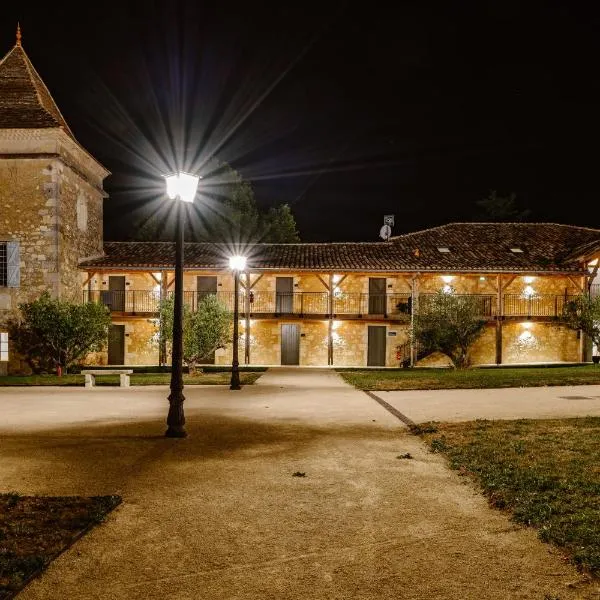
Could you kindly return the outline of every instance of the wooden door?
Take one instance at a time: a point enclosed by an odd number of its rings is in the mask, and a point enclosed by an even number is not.
[[[293,313],[293,277],[276,277],[276,313]]]
[[[109,329],[108,344],[108,365],[124,365],[125,349],[125,325],[111,325]]]
[[[367,366],[385,366],[386,360],[386,326],[368,326],[368,351]]]
[[[211,295],[215,295],[217,292],[217,276],[197,276],[197,284],[198,302],[202,301],[206,296]]]
[[[110,307],[112,311],[116,311],[123,312],[125,309],[125,289],[126,287],[125,276],[109,276],[109,295],[108,293]]]
[[[386,314],[386,278],[369,278],[369,314]]]
[[[299,325],[293,324],[281,324],[281,365],[299,365],[299,350],[300,336]]]

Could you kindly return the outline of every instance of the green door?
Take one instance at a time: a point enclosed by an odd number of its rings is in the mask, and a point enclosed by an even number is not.
[[[125,325],[111,325],[109,329],[108,346],[108,365],[124,365],[125,330]]]
[[[386,358],[386,326],[368,326],[368,351],[367,366],[385,366]]]
[[[299,360],[300,350],[299,346],[300,342],[300,329],[298,324],[281,324],[281,365],[299,365]]]

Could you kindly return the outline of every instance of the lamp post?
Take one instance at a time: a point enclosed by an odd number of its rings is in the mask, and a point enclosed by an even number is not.
[[[185,173],[180,172],[165,177],[167,195],[172,200],[177,200],[176,205],[175,276],[173,327],[172,360],[171,378],[167,424],[166,437],[179,438],[186,437],[185,422],[183,403],[185,399],[183,392],[182,363],[183,355],[183,273],[184,249],[185,208],[181,202],[192,203],[195,198],[199,177]]]
[[[236,255],[229,258],[229,265],[233,272],[234,278],[234,316],[233,339],[233,350],[232,367],[230,387],[231,390],[241,390],[239,371],[238,346],[239,299],[239,273],[245,269],[246,259],[244,256]]]

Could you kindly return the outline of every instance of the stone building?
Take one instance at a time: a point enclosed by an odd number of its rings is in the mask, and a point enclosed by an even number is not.
[[[557,322],[565,302],[589,288],[597,273],[600,254],[600,230],[553,224],[455,223],[372,243],[284,244],[255,244],[240,250],[249,258],[240,293],[240,363],[274,365],[396,366],[400,364],[439,364],[440,357],[422,356],[409,340],[412,314],[438,292],[475,296],[487,328],[471,350],[474,364],[505,364],[531,362],[575,362],[588,359],[590,350],[583,337]],[[157,342],[157,311],[160,300],[173,291],[174,244],[159,242],[102,242],[103,180],[109,173],[79,145],[17,39],[15,47],[0,61],[0,368],[18,371],[21,366],[2,325],[22,301],[33,299],[47,289],[56,297],[105,303],[110,309],[113,323],[106,352],[89,357],[89,362],[104,364],[157,365],[161,359]],[[233,279],[228,266],[228,250],[220,245],[191,243],[185,247],[184,300],[193,310],[204,295],[214,294],[228,306],[233,307]],[[231,346],[215,352],[214,363],[230,364]]]
[[[56,298],[81,299],[81,273],[78,265],[81,260],[101,255],[103,251],[102,216],[103,180],[110,173],[78,143],[43,82],[24,51],[18,31],[16,44],[0,62],[0,339],[5,349],[0,357],[0,371],[7,369],[7,357],[12,360],[11,369],[19,370],[19,359],[9,351],[9,341],[2,326],[18,307],[18,303],[36,298],[46,289]]]
[[[600,254],[600,230],[547,223],[456,223],[391,238],[389,242],[309,244],[255,244],[243,249],[248,259],[240,294],[241,319],[240,362],[265,365],[294,364],[316,366],[395,366],[410,361],[436,365],[431,357],[417,355],[409,342],[412,311],[439,292],[474,296],[487,323],[484,333],[471,350],[474,364],[504,364],[534,362],[577,362],[588,358],[589,349],[580,335],[557,322],[565,302],[582,293],[593,279]],[[80,267],[87,272],[85,299],[104,302],[111,307],[114,325],[120,330],[108,352],[95,358],[105,363],[157,364],[156,321],[158,302],[173,289],[174,244],[159,242],[106,242],[104,256],[82,262]],[[233,304],[233,279],[228,267],[228,249],[216,244],[187,243],[185,248],[184,301],[193,309],[205,294],[214,294],[231,308]],[[230,347],[216,352],[215,363],[228,365],[232,358]]]

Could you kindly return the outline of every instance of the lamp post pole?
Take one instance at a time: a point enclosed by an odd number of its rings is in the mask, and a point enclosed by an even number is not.
[[[183,275],[185,217],[184,206],[178,200],[177,209],[175,251],[175,274],[172,357],[172,363],[169,402],[166,437],[182,438],[188,436],[185,427],[185,419],[183,405],[185,398],[183,391],[182,363],[183,355]]]
[[[238,255],[230,257],[229,261],[229,265],[232,270],[234,278],[234,315],[233,338],[233,348],[232,367],[230,387],[231,390],[241,390],[239,372],[239,360],[238,355],[239,339],[239,282],[240,272],[245,270],[246,262],[246,257]],[[247,330],[245,335],[248,335]]]
[[[199,177],[184,173],[178,173],[166,177],[167,191],[168,196],[176,201],[175,266],[175,277],[173,327],[172,362],[169,402],[169,409],[167,419],[168,428],[165,433],[165,437],[178,438],[183,438],[187,436],[183,405],[185,398],[183,394],[182,362],[183,358],[183,274],[184,252],[185,209],[183,202],[193,203],[196,192]]]
[[[239,332],[238,330],[239,316],[239,270],[234,268],[234,313],[233,336],[233,350],[232,367],[230,387],[231,390],[241,390],[239,372],[238,345]]]

